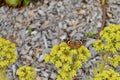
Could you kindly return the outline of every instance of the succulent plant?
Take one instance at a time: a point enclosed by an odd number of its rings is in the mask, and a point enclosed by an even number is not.
[[[104,30],[100,32],[100,37],[101,39],[96,41],[94,44],[94,46],[96,49],[96,51],[101,52],[106,51],[104,52],[112,53],[113,53],[113,54],[117,52],[118,49],[119,51],[120,47],[120,23],[119,25],[111,24],[108,26],[106,26]]]
[[[100,55],[99,53],[101,60],[102,58],[102,62],[97,64],[100,66],[96,68],[95,67],[95,72],[94,71],[95,76],[96,76],[94,80],[120,80],[120,75],[113,70],[107,70],[113,68],[113,67],[117,68],[115,67],[119,66],[120,62],[120,55],[118,51],[119,49],[120,51],[120,24],[111,24],[107,26],[100,32],[100,39],[94,42],[94,47],[95,47],[97,52],[100,52]],[[112,67],[108,65],[105,64],[109,64],[113,66]],[[97,72],[98,72],[100,73],[95,73]]]
[[[15,44],[12,43],[8,40],[6,40],[2,38],[0,38],[0,68],[3,68],[1,69],[6,68],[11,64],[12,64],[16,61],[17,57],[17,56],[14,51],[15,51],[15,47],[16,49]]]
[[[31,0],[4,0],[4,2],[8,5],[12,7],[18,7],[24,5],[25,6],[29,4],[29,3],[33,1]]]
[[[95,76],[94,80],[120,80],[120,74],[111,69],[107,69],[109,70],[104,70],[104,71],[100,73]]]
[[[36,75],[36,70],[33,68],[29,66],[24,66],[20,67],[17,71],[17,75],[19,76],[19,80],[34,80],[34,79]]]
[[[20,6],[22,1],[23,0],[4,0],[7,5],[14,7]]]
[[[6,75],[6,69],[9,65],[14,63],[16,61],[17,57],[17,56],[14,51],[15,51],[15,47],[16,48],[14,43],[11,43],[10,41],[3,38],[0,38],[0,80],[8,80],[7,76]]]
[[[23,5],[27,6],[31,1],[32,3],[32,0],[23,0]]]
[[[77,49],[73,49],[68,46],[66,42],[63,42],[59,45],[52,46],[54,47],[52,49],[49,55],[48,53],[45,57],[45,61],[48,62],[52,63],[57,67],[58,71],[58,75],[56,80],[73,80],[73,76],[74,77],[77,75],[76,72],[78,69],[82,67],[82,63],[86,63],[86,62],[90,56],[90,52],[89,51],[85,46],[81,46],[81,47]]]

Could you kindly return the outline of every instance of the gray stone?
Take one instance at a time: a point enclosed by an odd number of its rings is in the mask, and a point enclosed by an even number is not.
[[[94,39],[89,39],[86,43],[86,45],[84,46],[88,47],[93,44],[96,40]]]
[[[42,72],[42,75],[46,78],[48,78],[49,74],[45,72]]]
[[[16,71],[16,65],[12,65],[13,76],[15,79]]]
[[[55,79],[57,75],[56,73],[52,72],[50,78]]]
[[[38,60],[40,62],[42,62],[44,59],[44,55],[40,55],[40,56]]]
[[[45,16],[45,14],[43,10],[38,10],[38,12],[41,16]]]

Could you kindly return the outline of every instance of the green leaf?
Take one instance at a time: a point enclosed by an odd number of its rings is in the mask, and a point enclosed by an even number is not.
[[[94,37],[94,35],[98,32],[94,31],[91,31],[86,34],[86,36],[90,38]]]
[[[21,0],[5,0],[6,4],[8,4],[10,6],[15,7],[20,5],[21,4]]]
[[[29,27],[28,30],[28,35],[31,36],[32,30],[33,29]]]
[[[26,6],[31,2],[33,1],[31,0],[24,0],[23,4]]]

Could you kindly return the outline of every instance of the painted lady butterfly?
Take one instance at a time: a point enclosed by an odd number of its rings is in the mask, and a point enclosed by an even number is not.
[[[64,39],[64,40],[70,48],[75,49],[77,49],[81,47],[86,41],[87,40],[77,40],[75,41],[71,40],[69,33],[64,29],[63,30],[67,33],[68,39]]]

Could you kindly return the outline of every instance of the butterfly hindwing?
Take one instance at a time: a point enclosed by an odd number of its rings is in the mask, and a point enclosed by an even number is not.
[[[73,49],[77,49],[81,47],[85,41],[83,40],[77,41],[73,41],[69,40],[66,42],[69,47]]]
[[[82,45],[83,44],[82,41],[76,41],[75,49],[76,48],[80,48]]]

